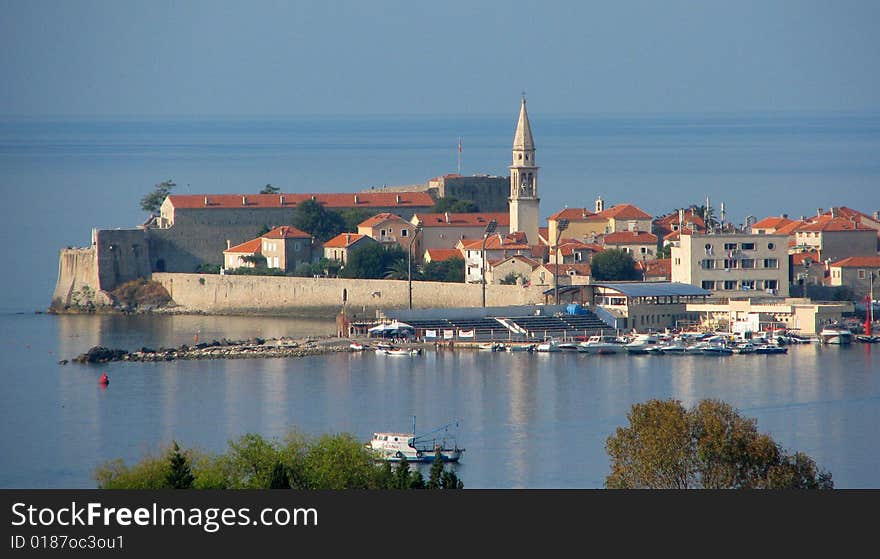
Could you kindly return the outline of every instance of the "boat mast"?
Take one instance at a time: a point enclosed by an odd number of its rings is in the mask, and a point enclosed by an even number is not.
[[[870,273],[869,294],[867,299],[866,308],[865,335],[870,337],[872,334],[871,330],[873,319],[873,272]]]

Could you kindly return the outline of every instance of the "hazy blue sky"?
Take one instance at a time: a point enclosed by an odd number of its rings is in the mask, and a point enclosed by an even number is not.
[[[0,115],[262,115],[510,112],[511,99],[524,89],[544,112],[678,112],[800,110],[878,110],[878,81],[880,1],[733,1],[505,2],[323,1],[308,2],[38,1],[0,0],[3,16],[0,20]]]

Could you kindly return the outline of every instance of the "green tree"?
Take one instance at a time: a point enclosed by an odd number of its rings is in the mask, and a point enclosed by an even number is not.
[[[319,241],[324,242],[334,237],[345,230],[345,224],[341,215],[336,212],[326,210],[321,204],[314,200],[306,200],[298,205],[294,212],[292,221],[292,225],[316,237]]]
[[[658,249],[657,254],[657,259],[666,259],[671,258],[671,245],[663,245]]]
[[[465,278],[465,261],[461,258],[453,258],[443,261],[426,263],[421,270],[421,276],[423,280],[429,281],[452,282],[458,282],[463,283]]]
[[[441,489],[464,489],[464,484],[458,477],[452,469],[446,470],[444,469],[441,475]]]
[[[406,257],[393,261],[387,269],[385,276],[385,279],[407,280],[409,278],[410,266]],[[420,280],[420,274],[416,264],[412,264],[412,280]]]
[[[182,453],[176,441],[174,441],[172,450],[169,454],[170,469],[166,478],[167,486],[173,489],[189,489],[193,488],[195,478],[188,458]]]
[[[259,435],[249,433],[229,442],[229,452],[225,455],[226,463],[229,473],[230,488],[243,489],[264,489],[270,487],[270,481],[274,467],[280,460],[279,453],[274,444]]]
[[[464,200],[451,197],[438,199],[431,211],[434,213],[442,213],[446,212],[453,213],[475,213],[480,211],[478,205],[474,202],[470,200]]]
[[[353,232],[358,230],[358,225],[373,215],[373,213],[361,208],[347,208],[335,212],[340,216],[343,222],[343,231],[348,231]]]
[[[141,200],[140,205],[143,210],[152,214],[153,215],[158,215],[162,204],[176,184],[171,180],[167,180],[155,185],[152,192],[144,196]]]
[[[510,272],[499,281],[500,284],[505,285],[515,285],[518,278],[521,278],[525,283],[526,279],[521,273]]]
[[[801,453],[789,454],[767,435],[759,433],[755,420],[741,417],[729,404],[715,400],[704,400],[689,411],[677,400],[652,400],[645,403],[635,404],[628,415],[629,426],[620,428],[606,440],[606,448],[611,460],[611,471],[605,482],[607,488],[648,488],[655,489],[722,488],[833,489],[831,474],[817,468],[812,459]]]
[[[442,475],[444,472],[444,463],[443,463],[441,450],[439,448],[436,450],[426,487],[429,489],[441,489]]]
[[[372,486],[376,475],[374,461],[362,444],[349,434],[323,435],[310,446],[304,458],[304,466],[310,489],[366,489]]]
[[[637,280],[641,279],[641,275],[636,268],[635,262],[630,254],[623,250],[619,249],[607,249],[594,255],[591,261],[591,270],[592,276],[595,280],[604,281],[624,281]]]
[[[366,279],[384,279],[389,270],[395,262],[401,259],[405,260],[407,256],[404,250],[396,245],[385,247],[377,243],[370,243],[350,253],[347,262],[340,272],[340,277]]]
[[[275,194],[280,192],[280,188],[274,186],[270,184],[266,184],[259,192],[259,194]]]

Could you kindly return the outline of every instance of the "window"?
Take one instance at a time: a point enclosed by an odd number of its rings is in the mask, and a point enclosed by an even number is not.
[[[738,261],[734,259],[725,259],[724,262],[724,268],[727,269],[734,269],[738,267]]]
[[[775,248],[775,244],[773,243],[768,243],[768,245],[767,245],[769,250],[774,250]]]
[[[755,260],[753,259],[742,259],[740,265],[741,268],[746,269],[754,269],[755,267]]]
[[[764,259],[763,263],[763,267],[765,268],[772,269],[778,269],[779,265],[778,264],[778,259],[772,258],[768,258],[770,259]]]
[[[741,249],[744,250],[755,250],[755,243],[742,243],[741,245]]]
[[[710,270],[711,269],[715,269],[715,260],[711,259],[705,259],[701,261],[701,268],[704,269]],[[677,263],[680,263],[680,259],[677,259]]]
[[[401,229],[401,237],[408,237],[408,233],[409,233],[408,229],[404,229]]]
[[[736,250],[737,248],[737,243],[725,243],[724,245],[724,249],[725,251],[732,250]]]
[[[386,238],[386,231],[385,229],[381,229],[380,232],[380,237],[384,238],[385,236]]]
[[[681,260],[680,258],[676,258],[675,261],[675,265],[679,265],[681,264]]]
[[[727,290],[732,290],[736,289],[736,281],[726,280],[728,281],[724,281],[724,289]]]
[[[713,281],[709,281],[706,280],[702,281],[701,286],[704,289],[709,290],[713,290],[715,282]]]
[[[648,254],[649,252],[648,248],[646,247],[641,247],[640,250],[641,254]]]
[[[858,279],[865,279],[866,277],[866,275],[865,270],[861,269],[859,270],[858,271]]]
[[[301,250],[301,243],[298,241],[297,240],[294,244],[294,250],[297,251],[297,252]]]
[[[778,281],[776,280],[765,280],[764,283],[764,287],[765,289],[774,290],[778,289]]]
[[[741,289],[746,290],[751,290],[755,289],[755,280],[741,280],[740,285],[741,283]]]

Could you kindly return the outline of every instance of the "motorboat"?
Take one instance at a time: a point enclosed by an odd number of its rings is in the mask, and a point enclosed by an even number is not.
[[[578,351],[590,354],[614,354],[626,351],[626,344],[620,343],[615,336],[597,335],[591,337],[585,342],[578,343]]]
[[[559,347],[559,342],[555,340],[550,339],[540,343],[536,347],[536,351],[541,352],[558,352],[562,351]]]
[[[478,349],[482,351],[490,351],[494,352],[499,351],[504,351],[504,344],[498,343],[486,343],[478,345]]]
[[[378,348],[374,351],[377,355],[398,356],[416,356],[421,354],[421,349],[397,348],[388,349],[386,348]]]
[[[783,346],[768,344],[756,347],[755,352],[757,354],[784,354],[788,352],[788,348]]]
[[[735,354],[751,354],[756,353],[759,347],[751,342],[749,341],[738,343],[731,348]]]
[[[876,335],[869,336],[867,335],[856,335],[855,337],[857,341],[864,343],[880,343],[880,336]]]
[[[643,354],[648,353],[657,348],[661,345],[659,337],[654,334],[639,334],[633,341],[625,345],[625,348],[628,353],[635,354]]]
[[[372,439],[365,445],[367,449],[373,451],[378,459],[393,462],[401,462],[404,458],[409,462],[433,462],[438,451],[443,462],[458,462],[465,449],[458,447],[455,436],[449,433],[449,428],[455,424],[448,424],[425,434],[415,435],[415,419],[413,425],[413,431],[409,433],[395,432],[379,432],[373,433]]]
[[[561,342],[557,344],[557,348],[561,351],[578,351],[578,344],[571,342]]]
[[[659,346],[659,351],[664,354],[682,354],[686,353],[688,346],[681,341],[673,341]]]
[[[349,346],[349,348],[353,351],[363,351],[369,348],[369,346],[367,345],[356,342],[352,342]]]
[[[822,329],[819,333],[819,339],[825,344],[845,345],[851,343],[853,336],[850,330],[843,328],[829,326]]]
[[[506,351],[511,352],[531,352],[535,351],[535,344],[508,344],[506,347]]]
[[[701,342],[687,348],[686,353],[688,354],[711,355],[719,356],[726,355],[730,355],[734,353],[733,349],[729,348],[725,344],[716,342]]]

